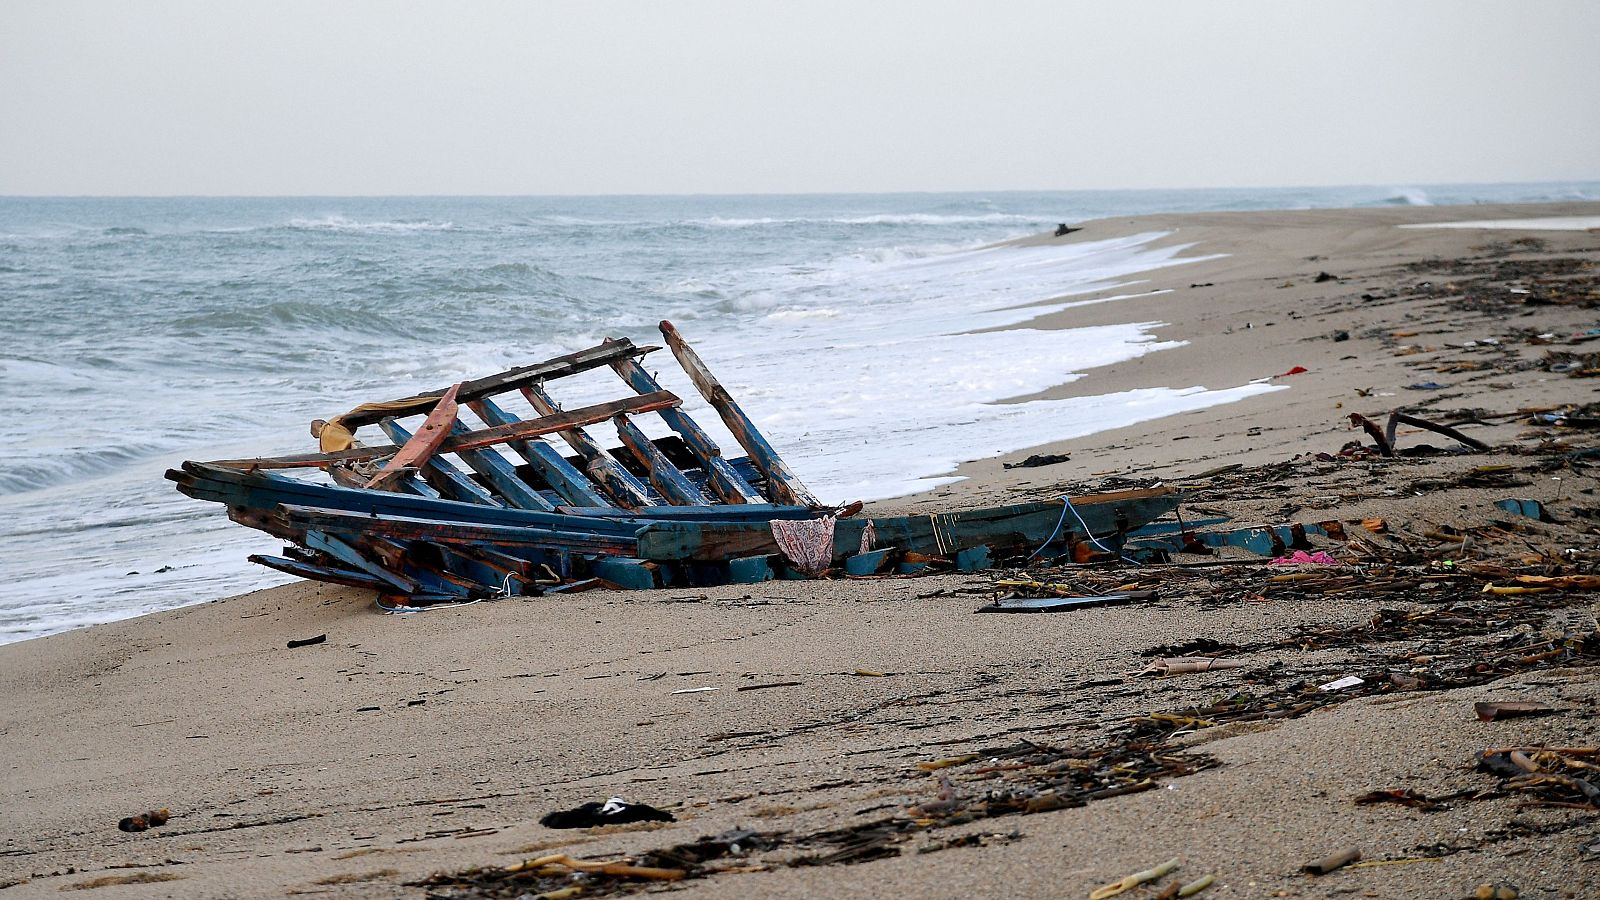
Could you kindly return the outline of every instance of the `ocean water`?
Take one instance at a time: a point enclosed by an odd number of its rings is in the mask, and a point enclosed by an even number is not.
[[[988,247],[995,242],[1082,219],[1153,212],[1600,198],[1600,184],[966,194],[539,198],[338,198],[192,199],[0,198],[0,397],[12,414],[0,435],[0,643],[237,593],[287,579],[246,563],[248,552],[274,552],[276,541],[228,522],[218,507],[179,496],[160,474],[182,460],[311,450],[306,424],[366,400],[387,399],[589,346],[612,334],[657,344],[656,321],[673,319],[804,479],[825,500],[881,499],[940,485],[959,462],[1241,398],[1271,388],[1251,383],[1188,385],[1054,401],[1004,402],[1073,380],[1092,368],[1177,345],[1148,321],[1054,333],[1026,328],[1027,321],[1105,287],[1138,294],[1142,272],[1180,263],[1150,235],[1056,247]],[[554,386],[569,405],[616,397],[621,382],[598,373]],[[646,361],[694,410],[704,408],[665,352]],[[720,435],[715,415],[697,417]]]

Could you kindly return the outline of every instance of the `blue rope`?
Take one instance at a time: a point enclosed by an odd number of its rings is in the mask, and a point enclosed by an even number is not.
[[[1064,506],[1062,513],[1055,528],[1045,542],[1029,556],[1025,562],[1030,561],[1039,555],[1049,544],[1053,542],[1059,533],[1066,517],[1067,510],[1072,508],[1070,501],[1065,494],[1061,496]]]
[[[1118,554],[1094,536],[1084,520],[1074,507],[1069,495],[1063,494],[1059,498],[1064,504],[1062,515],[1050,537],[1032,554],[1028,558],[1028,562],[1040,554],[1059,534],[1067,513],[1070,510],[1089,541],[1106,553],[1118,555],[1122,560],[1139,566],[1143,564],[1125,555]]]

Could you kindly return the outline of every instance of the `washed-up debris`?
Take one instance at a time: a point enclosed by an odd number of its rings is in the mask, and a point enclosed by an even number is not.
[[[1463,795],[1459,794],[1444,798],[1431,798],[1411,789],[1396,789],[1371,791],[1358,796],[1353,801],[1359,805],[1388,804],[1397,804],[1429,812],[1450,809],[1445,801]]]
[[[1319,686],[1319,690],[1326,692],[1338,691],[1364,684],[1365,680],[1357,676],[1351,676],[1343,677]]]
[[[1033,454],[1019,462],[1003,464],[1003,468],[1007,469],[1039,467],[1058,464],[1064,462],[1070,461],[1071,457],[1067,454]]]
[[[1342,562],[1324,551],[1317,551],[1313,553],[1308,553],[1303,550],[1297,550],[1288,556],[1276,558],[1270,561],[1270,565],[1320,565],[1341,566]]]
[[[1208,873],[1194,880],[1179,886],[1175,896],[1181,898],[1186,898],[1197,894],[1211,886],[1215,881],[1215,876]]]
[[[1492,721],[1510,718],[1546,715],[1554,712],[1554,708],[1544,703],[1533,701],[1512,701],[1508,702],[1474,702],[1474,710],[1480,721]]]
[[[1518,900],[1520,893],[1518,888],[1513,885],[1505,883],[1482,883],[1475,888],[1473,895],[1474,900]]]
[[[893,566],[896,575],[943,567],[972,572],[1005,558],[1067,558],[1107,551],[1122,535],[1176,509],[1178,493],[1160,485],[990,508],[880,518],[860,516],[861,504],[825,505],[803,484],[670,322],[661,322],[660,333],[689,379],[745,451],[744,457],[727,455],[639,362],[658,347],[636,346],[625,339],[409,397],[361,405],[335,418],[312,422],[319,453],[187,463],[166,475],[188,496],[225,505],[232,520],[289,542],[282,556],[251,556],[252,561],[296,576],[374,590],[395,611],[604,585],[619,588],[694,587],[836,573],[863,578]],[[613,369],[630,393],[621,399],[563,411],[548,388],[560,379],[601,368]],[[657,414],[673,436],[649,439],[634,419]],[[610,423],[621,445],[608,449],[585,428]],[[283,474],[310,470],[324,473],[333,484]],[[565,457],[541,438],[558,435],[572,451]],[[365,426],[382,432],[363,439]]]
[[[1531,805],[1600,810],[1600,748],[1527,746],[1483,750],[1477,756],[1477,769],[1500,777],[1499,790],[1529,795]]]
[[[573,809],[549,813],[540,819],[540,824],[550,828],[562,829],[585,828],[641,822],[673,822],[677,819],[670,813],[646,804],[630,803],[619,797],[612,797],[604,803],[594,802],[585,803]]]
[[[1184,776],[1217,764],[1210,756],[1122,739],[1097,749],[1078,749],[1028,742],[978,749],[923,771],[938,772],[938,794],[895,815],[840,828],[808,833],[735,831],[605,862],[546,856],[508,867],[490,867],[437,875],[418,883],[440,898],[514,898],[581,886],[585,896],[604,896],[636,890],[643,880],[663,880],[662,870],[682,872],[682,880],[780,867],[852,864],[901,855],[910,838],[927,831],[994,817],[1043,813],[1159,787],[1159,778]],[[967,844],[961,839],[913,848],[919,854]],[[769,851],[784,851],[776,856],[755,858]]]
[[[321,634],[310,638],[294,640],[287,641],[287,649],[294,649],[299,647],[308,646],[324,643],[327,639],[327,634]]]
[[[1506,498],[1495,502],[1495,506],[1506,511],[1542,522],[1553,522],[1554,520],[1541,502],[1536,500],[1524,498]]]
[[[1350,848],[1306,864],[1301,869],[1303,873],[1314,875],[1325,875],[1359,860],[1361,856],[1360,850],[1356,848]]]
[[[1119,895],[1142,884],[1157,880],[1178,868],[1180,859],[1174,858],[1150,868],[1134,873],[1119,880],[1105,885],[1093,891],[1089,896],[1090,900],[1102,900]]]
[[[1403,424],[1431,431],[1451,438],[1474,450],[1485,451],[1489,449],[1485,443],[1464,434],[1454,427],[1434,422],[1396,410],[1390,413],[1385,427],[1381,429],[1374,421],[1360,414],[1352,413],[1347,416],[1352,424],[1360,426],[1373,440],[1381,456],[1394,457],[1398,451],[1396,443],[1398,425]],[[1437,389],[1443,386],[1430,384],[1431,388],[1413,384],[1410,389]]]
[[[1186,657],[1182,658],[1159,658],[1153,661],[1144,669],[1136,674],[1142,675],[1151,674],[1162,676],[1169,676],[1219,670],[1242,668],[1246,664],[1241,660],[1207,657]]]
[[[166,808],[159,808],[121,819],[117,825],[120,830],[126,832],[141,832],[153,827],[158,827],[166,824],[170,817],[170,810]]]
[[[1121,605],[1154,599],[1157,595],[1155,591],[1132,591],[1109,594],[1084,596],[1010,597],[998,598],[988,605],[974,611],[979,613],[1040,612],[1052,612],[1093,607]],[[1031,589],[1048,589],[1046,587]]]

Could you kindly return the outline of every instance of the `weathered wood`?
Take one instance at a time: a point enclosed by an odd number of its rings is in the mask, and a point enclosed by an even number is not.
[[[614,417],[613,422],[625,447],[635,455],[648,472],[650,482],[670,504],[682,506],[703,506],[709,503],[696,485],[691,481],[624,415]]]
[[[744,448],[752,461],[767,478],[769,496],[778,504],[817,507],[822,505],[789,468],[748,417],[669,321],[661,321],[660,329],[669,347],[698,390],[718,413],[730,431]]]
[[[455,455],[487,481],[505,504],[519,508],[546,511],[553,511],[554,505],[523,481],[512,464],[493,450],[460,450]],[[458,437],[471,432],[463,423],[457,422],[454,433]]]
[[[392,587],[408,594],[421,592],[421,585],[417,581],[370,560],[355,547],[341,539],[314,530],[306,532],[305,543],[308,548],[324,552],[345,564],[351,566]]]
[[[393,588],[387,584],[369,575],[354,571],[321,566],[297,560],[258,554],[253,554],[247,557],[248,561],[297,577],[353,587],[380,591]]]
[[[484,489],[447,459],[437,455],[424,461],[419,470],[421,476],[443,493],[450,495],[454,499],[489,506],[504,506],[501,500]],[[384,419],[378,425],[392,440],[402,444],[409,440],[410,433],[394,419]]]
[[[617,505],[626,509],[639,509],[656,505],[643,483],[618,462],[579,426],[557,432],[584,461],[586,471],[597,486],[611,497]],[[523,386],[521,391],[529,402],[542,416],[562,415],[561,408],[539,383]]]
[[[448,436],[437,449],[436,453],[450,453],[483,448],[561,431],[568,428],[600,422],[619,414],[655,412],[682,403],[674,394],[662,392],[594,405],[567,412],[507,425],[472,431],[460,436]],[[380,445],[323,453],[315,453],[263,458],[210,461],[212,465],[241,469],[325,468],[332,463],[381,458],[396,453],[400,448],[394,445]]]
[[[711,437],[704,432],[695,421],[676,407],[659,412],[665,423],[684,440],[685,444],[700,462],[710,488],[725,504],[742,504],[759,503],[765,498],[722,457],[721,450]],[[646,394],[662,390],[661,386],[634,358],[625,358],[612,362],[612,369],[639,394]]]
[[[572,353],[532,365],[515,368],[458,385],[457,402],[464,402],[513,390],[525,385],[551,378],[563,377],[610,364],[613,360],[646,354],[659,348],[651,346],[639,347],[624,339]],[[362,425],[374,423],[388,416],[403,417],[424,412],[432,408],[445,390],[424,392],[399,401],[390,401],[387,409],[350,413],[339,418],[340,424],[353,431]]]
[[[637,541],[629,537],[601,535],[590,532],[546,528],[467,523],[388,515],[364,515],[342,510],[281,504],[276,514],[289,527],[302,530],[383,536],[398,541],[422,540],[434,543],[546,548],[607,555],[634,555],[637,551]]]
[[[878,544],[921,554],[942,556],[986,544],[998,555],[1032,552],[1047,544],[1061,547],[1071,537],[1083,538],[1083,528],[1060,501],[1005,506],[934,515],[872,518]],[[639,535],[640,556],[661,560],[691,559],[714,560],[779,552],[768,523],[744,521],[656,521]],[[1174,510],[1181,495],[1166,488],[1073,498],[1073,507],[1095,536],[1108,536],[1136,528]],[[834,561],[857,554],[866,519],[839,519],[834,525]]]
[[[581,520],[557,514],[478,505],[452,500],[435,500],[417,496],[351,489],[299,480],[264,471],[249,472],[202,463],[186,462],[182,471],[169,471],[165,476],[178,484],[180,491],[197,498],[268,511],[281,504],[301,505],[353,511],[365,514],[396,515],[473,523],[489,523],[519,526],[568,528],[596,533],[631,536],[647,522],[635,519],[594,518]]]
[[[447,390],[430,412],[421,426],[366,484],[367,489],[386,489],[409,468],[420,468],[428,462],[451,432],[458,413],[457,394],[460,387],[459,382]]]
[[[595,490],[586,477],[557,453],[553,448],[541,441],[516,440],[508,443],[567,503],[576,505],[615,508]],[[469,403],[470,408],[489,426],[511,425],[520,422],[519,418],[504,410],[486,397]]]

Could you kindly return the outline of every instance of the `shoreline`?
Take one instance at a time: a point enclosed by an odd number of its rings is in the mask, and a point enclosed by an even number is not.
[[[1496,639],[1594,627],[1592,594],[1482,595],[1479,576],[1382,592],[1375,562],[1350,591],[1306,596],[1270,583],[1265,567],[1247,563],[1196,568],[1079,570],[1052,574],[1104,590],[1145,579],[1160,596],[1146,603],[1026,617],[971,614],[994,589],[992,574],[812,581],[518,599],[404,616],[378,616],[362,591],[300,583],[0,646],[0,676],[12,689],[0,722],[0,791],[17,826],[0,839],[0,882],[6,898],[45,896],[103,881],[94,895],[425,897],[421,879],[553,853],[607,860],[738,829],[812,836],[936,808],[943,774],[960,797],[982,797],[1012,776],[950,759],[989,759],[1020,741],[1084,751],[1113,745],[1139,717],[1358,674],[1433,670],[1419,659],[1472,660]],[[1097,369],[1049,393],[1062,397],[1156,384],[1226,386],[1304,366],[1285,390],[965,464],[963,481],[869,508],[912,511],[1046,498],[1118,477],[1158,477],[1192,492],[1191,508],[1226,513],[1237,523],[1384,519],[1383,534],[1319,547],[1340,556],[1435,547],[1427,531],[1464,535],[1457,557],[1504,568],[1536,549],[1549,566],[1600,564],[1586,514],[1600,481],[1561,454],[1595,445],[1588,432],[1531,425],[1518,408],[1594,402],[1594,381],[1546,370],[1544,352],[1592,353],[1596,344],[1533,343],[1534,334],[1595,328],[1594,302],[1506,305],[1504,279],[1590,278],[1600,256],[1595,233],[1396,229],[1403,222],[1595,213],[1600,203],[1158,215],[1093,222],[1064,240],[1095,240],[1167,222],[1170,240],[1228,257],[1166,269],[1107,293],[1167,288],[1170,292],[1072,308],[1029,324],[1041,328],[1148,319],[1188,345]],[[1583,850],[1594,820],[1577,810],[1528,809],[1471,766],[1483,748],[1590,742],[1600,689],[1592,663],[1573,662],[1424,690],[1374,693],[1283,719],[1192,724],[1147,750],[1205,762],[1192,774],[1159,774],[1154,788],[1048,812],[921,826],[872,862],[792,867],[785,856],[820,850],[781,845],[726,873],[679,883],[688,896],[1078,895],[1176,855],[1186,878],[1217,875],[1204,897],[1323,896],[1334,890],[1398,897],[1469,896],[1477,883],[1516,882],[1528,898],[1600,890]],[[1350,411],[1374,416],[1400,405],[1430,418],[1470,408],[1486,423],[1461,426],[1496,450],[1373,459],[1340,456]],[[1306,629],[1365,635],[1385,609],[1467,609],[1519,617],[1493,627],[1304,647]],[[537,824],[545,813],[615,796],[672,810],[678,823],[562,832]],[[1202,638],[1227,642],[1246,667],[1167,678],[1137,677],[1152,651]],[[1359,793],[1403,788],[1456,799],[1438,811],[1352,804]],[[1347,846],[1394,863],[1309,878],[1298,867]],[[1548,701],[1553,715],[1477,723],[1473,701]],[[1506,495],[1542,500],[1556,522],[1511,522],[1493,503]],[[117,830],[120,817],[170,807],[170,823],[134,835]],[[1072,457],[1051,466],[1002,468],[1041,451]],[[1405,430],[1402,447],[1450,441]],[[1197,475],[1236,464],[1238,475]]]

